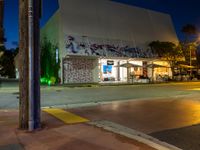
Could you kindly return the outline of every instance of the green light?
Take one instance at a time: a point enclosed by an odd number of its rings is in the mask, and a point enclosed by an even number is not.
[[[47,82],[49,86],[51,85],[51,81],[50,80]]]
[[[46,82],[46,78],[41,78],[40,81],[41,83],[45,83]]]
[[[54,77],[49,78],[51,79],[44,77],[43,76],[40,80],[40,83],[50,85],[48,86],[53,85],[56,83],[56,78]]]

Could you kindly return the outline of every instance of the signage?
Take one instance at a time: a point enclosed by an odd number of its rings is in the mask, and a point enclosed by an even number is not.
[[[107,63],[107,65],[114,65],[114,61],[108,60]]]

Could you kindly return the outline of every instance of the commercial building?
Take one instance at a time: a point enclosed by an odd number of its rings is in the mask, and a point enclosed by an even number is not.
[[[167,14],[150,10],[127,5],[107,0],[58,0],[59,4],[59,8],[46,24],[41,30],[41,40],[45,37],[54,44],[58,45],[59,56],[61,60],[61,66],[60,77],[63,83],[73,83],[112,82],[132,82],[130,81],[138,82],[143,81],[141,79],[148,77],[155,81],[158,76],[171,76],[171,70],[168,62],[164,61],[158,59],[156,54],[152,52],[148,45],[150,42],[158,40],[161,41],[169,41],[177,43],[178,41],[172,22],[171,17]],[[147,67],[151,64],[158,64],[165,67]]]

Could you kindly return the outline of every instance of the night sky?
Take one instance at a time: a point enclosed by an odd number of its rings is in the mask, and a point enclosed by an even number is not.
[[[166,13],[170,14],[172,18],[174,25],[175,29],[180,40],[181,40],[183,36],[181,32],[180,31],[182,27],[186,24],[193,24],[200,27],[200,0],[115,0],[115,1],[137,6]],[[8,48],[16,47],[16,43],[18,42],[18,0],[5,0],[5,20],[4,24],[5,30],[5,35],[7,39],[6,46]],[[48,20],[58,7],[58,5],[57,0],[43,0],[43,15],[41,21],[41,26],[43,26],[47,20]]]

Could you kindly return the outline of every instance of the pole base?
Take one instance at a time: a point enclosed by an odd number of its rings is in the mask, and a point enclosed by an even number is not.
[[[34,121],[29,121],[29,126],[28,130],[31,131],[35,130],[34,129]]]

